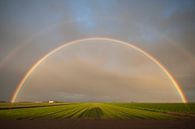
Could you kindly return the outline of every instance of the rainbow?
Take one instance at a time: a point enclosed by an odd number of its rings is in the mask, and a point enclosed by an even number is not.
[[[157,65],[158,65],[161,70],[165,73],[172,83],[176,90],[180,96],[181,100],[183,103],[187,103],[187,100],[184,93],[179,85],[176,80],[164,66],[156,59],[151,55],[140,48],[131,44],[127,42],[122,41],[110,38],[104,37],[95,37],[91,38],[88,38],[80,39],[72,41],[71,41],[60,46],[54,49],[48,53],[35,63],[29,70],[20,82],[16,88],[16,89],[10,101],[14,103],[23,85],[28,78],[35,69],[43,62],[49,57],[55,53],[56,52],[60,50],[65,47],[67,47],[73,44],[76,44],[83,41],[101,40],[106,41],[110,41],[125,45],[134,49],[141,53],[152,61]]]

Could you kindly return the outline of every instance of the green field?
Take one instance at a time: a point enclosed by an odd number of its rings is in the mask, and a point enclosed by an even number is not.
[[[12,103],[14,104],[8,103],[0,103],[0,119],[184,119],[194,117],[195,111],[195,104],[183,104],[177,103],[179,104],[153,103],[51,103],[53,104],[45,103]]]
[[[195,104],[193,103],[184,104],[182,103],[115,103],[115,105],[128,108],[134,108],[144,110],[159,112],[171,112],[186,113],[195,113]]]

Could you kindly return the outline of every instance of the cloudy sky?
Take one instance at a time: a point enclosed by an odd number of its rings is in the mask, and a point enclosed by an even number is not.
[[[88,0],[59,0],[55,1],[51,0],[2,0],[0,3],[0,94],[0,100],[4,100],[8,101],[13,94],[16,87],[27,72],[32,66],[36,62],[47,53],[59,46],[70,41],[83,38],[96,37],[107,37],[131,43],[141,48],[152,55],[161,62],[174,77],[176,79],[186,95],[189,101],[195,101],[195,36],[195,2],[192,0],[109,0],[98,0],[94,1]],[[65,49],[50,58],[35,71],[25,84],[23,91],[30,91],[20,93],[20,97],[25,96],[32,100],[37,98],[48,99],[49,91],[57,90],[52,94],[61,101],[64,96],[68,100],[109,100],[113,101],[113,95],[118,94],[119,97],[114,98],[114,100],[119,100],[138,101],[136,95],[140,97],[140,94],[147,95],[142,93],[144,86],[140,84],[141,74],[143,74],[142,81],[147,80],[147,72],[155,71],[151,83],[146,85],[154,88],[153,94],[146,101],[152,98],[159,98],[154,94],[164,87],[171,88],[170,84],[162,73],[144,57],[143,57],[129,48],[126,53],[126,48],[121,46],[116,49],[113,49],[118,45],[110,43],[105,43],[102,47],[101,43],[94,41],[95,46],[85,45],[80,45],[70,48],[71,52]],[[43,77],[44,73],[49,77],[59,81],[51,84],[60,84],[57,89],[49,85],[47,94],[43,95],[39,94],[35,97],[35,88],[42,89],[40,84],[49,84],[48,79]],[[93,87],[100,87],[98,90],[91,90],[89,85],[84,88],[80,87],[74,82],[80,80],[83,85],[88,83],[88,79],[92,76],[94,76],[92,83],[97,82]],[[119,94],[117,84],[120,85],[124,84],[123,91],[132,90],[136,91],[138,86],[143,87],[134,95],[124,96],[129,93]],[[170,92],[165,93],[176,101],[178,97],[172,89],[165,89]],[[106,58],[108,64],[112,63],[110,67],[106,66],[104,62],[102,65],[102,57]],[[141,60],[141,66],[135,64],[135,57]],[[118,64],[114,71],[109,70],[111,66],[115,66]],[[133,76],[133,70],[140,72],[138,75]],[[157,79],[160,83],[156,88],[154,83]],[[106,84],[107,87],[104,92],[101,87]],[[128,74],[122,71],[128,71],[122,68],[130,69]],[[55,77],[51,71],[58,71]],[[164,93],[161,93],[159,100],[162,100]],[[86,48],[82,51],[77,51],[79,48]],[[104,49],[101,56],[96,56]],[[73,56],[84,55],[79,58]],[[61,63],[65,59],[67,63]],[[140,67],[145,69],[141,72]],[[109,89],[116,89],[110,92]],[[114,62],[110,59],[114,57]],[[58,69],[53,70],[54,66]],[[39,92],[44,92],[44,89]],[[61,84],[65,85],[63,88]]]

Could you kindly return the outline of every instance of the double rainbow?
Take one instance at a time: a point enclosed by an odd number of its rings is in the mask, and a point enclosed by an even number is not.
[[[187,103],[187,100],[184,93],[179,85],[176,80],[164,66],[156,59],[151,55],[140,48],[129,43],[122,41],[110,38],[104,37],[94,37],[92,38],[87,38],[75,40],[64,44],[58,47],[51,51],[47,54],[44,56],[33,65],[26,74],[20,82],[16,88],[16,89],[12,97],[11,98],[11,102],[15,102],[17,97],[23,85],[28,78],[35,69],[43,62],[49,57],[55,53],[56,52],[60,50],[65,47],[67,47],[73,44],[76,44],[83,41],[90,41],[94,40],[105,41],[110,41],[125,45],[132,48],[141,53],[148,58],[157,65],[158,65],[161,70],[165,73],[172,83],[176,90],[180,96],[181,100],[183,103]]]

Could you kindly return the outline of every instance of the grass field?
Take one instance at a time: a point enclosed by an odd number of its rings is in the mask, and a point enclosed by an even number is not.
[[[115,105],[128,108],[133,108],[138,109],[151,111],[162,112],[171,112],[186,113],[195,113],[195,104],[193,103],[184,104],[182,103],[115,103]]]
[[[179,104],[181,103],[170,104],[162,103],[164,104],[156,103],[51,103],[53,104],[45,103],[12,103],[14,104],[8,103],[0,103],[0,119],[56,119],[155,119],[160,120],[177,119],[192,118],[195,112],[195,104]]]

